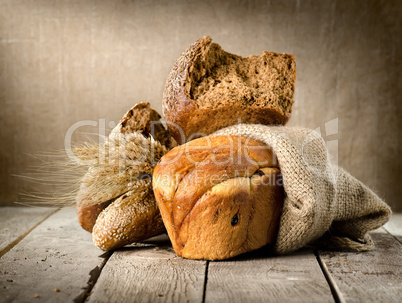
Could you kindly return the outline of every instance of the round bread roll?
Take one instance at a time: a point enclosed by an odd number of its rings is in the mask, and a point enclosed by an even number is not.
[[[189,142],[173,149],[163,156],[155,168],[153,178],[153,189],[165,226],[176,254],[184,258],[214,260],[225,259],[260,248],[275,241],[284,195],[280,171],[276,157],[271,148],[260,142],[246,137],[230,136],[207,136]]]
[[[210,134],[224,127],[241,123],[252,123],[270,125],[284,125],[290,118],[292,109],[296,75],[296,63],[293,55],[270,52],[265,51],[260,55],[253,55],[246,58],[224,51],[219,44],[213,43],[211,38],[207,36],[195,42],[181,55],[173,67],[167,79],[163,95],[163,113],[170,132],[180,145],[195,138]]]

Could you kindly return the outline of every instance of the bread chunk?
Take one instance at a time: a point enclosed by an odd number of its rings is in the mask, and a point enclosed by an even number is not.
[[[166,82],[163,98],[163,113],[173,136],[180,144],[200,136],[210,134],[221,128],[239,123],[254,123],[270,125],[285,125],[291,116],[296,76],[296,63],[293,55],[270,52],[265,51],[260,55],[252,55],[246,58],[224,51],[219,44],[214,43],[211,38],[207,36],[195,42],[182,54],[175,64]]]
[[[123,117],[120,121],[118,125],[113,129],[112,134],[129,134],[134,132],[138,132],[147,138],[151,136],[169,149],[177,145],[177,144],[160,120],[162,118],[157,111],[150,107],[150,103],[146,102],[141,102],[132,107]]]

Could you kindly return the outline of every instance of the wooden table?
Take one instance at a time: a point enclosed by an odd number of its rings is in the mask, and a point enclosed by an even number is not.
[[[26,207],[22,208],[2,207],[0,213],[0,302],[228,302],[395,302],[402,302],[402,215],[395,214],[385,226],[371,233],[377,247],[372,251],[363,253],[316,251],[307,248],[286,256],[269,256],[263,249],[226,261],[213,262],[188,260],[175,256],[167,236],[162,236],[110,253],[102,252],[93,245],[90,234],[81,229],[77,221],[74,209],[69,208],[59,209]]]

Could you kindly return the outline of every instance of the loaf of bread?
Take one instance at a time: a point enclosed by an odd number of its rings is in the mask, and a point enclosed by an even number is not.
[[[168,234],[177,255],[185,258],[213,260],[225,259],[257,249],[273,242],[276,236],[284,194],[278,162],[271,148],[260,142],[246,137],[230,136],[207,136],[189,142],[173,149],[167,153],[155,167],[153,179],[153,190]]]
[[[93,228],[93,241],[96,246],[103,250],[110,250],[122,247],[132,243],[147,239],[153,236],[159,235],[166,232],[149,180],[149,184],[146,183],[124,194],[115,200],[104,210],[100,213]]]
[[[296,75],[296,66],[294,56],[289,54],[280,54],[266,51],[259,55],[253,55],[245,58],[225,51],[209,37],[204,37],[193,44],[182,54],[174,65],[166,82],[163,97],[163,113],[170,132],[176,140],[180,144],[201,136],[210,134],[224,127],[240,123],[252,123],[270,125],[284,125],[291,116]]]
[[[165,229],[152,191],[152,175],[154,167],[161,157],[172,147],[178,145],[161,123],[159,114],[151,108],[149,103],[139,103],[127,112],[116,127],[112,131],[103,146],[87,146],[78,152],[88,158],[86,162],[91,164],[81,181],[79,190],[76,197],[76,206],[78,221],[84,229],[92,233],[94,243],[103,250],[113,249],[163,233]]]

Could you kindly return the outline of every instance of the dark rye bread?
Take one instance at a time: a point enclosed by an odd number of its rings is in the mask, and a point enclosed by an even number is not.
[[[213,43],[211,38],[207,36],[198,40],[187,49],[176,62],[166,82],[163,97],[163,112],[170,132],[179,144],[201,136],[210,134],[221,128],[239,123],[255,123],[269,125],[284,125],[290,118],[292,109],[296,75],[296,66],[294,56],[287,54],[280,54],[266,51],[259,55],[253,55],[246,58],[224,51],[219,44]]]

